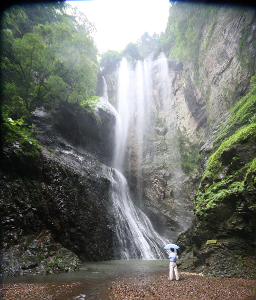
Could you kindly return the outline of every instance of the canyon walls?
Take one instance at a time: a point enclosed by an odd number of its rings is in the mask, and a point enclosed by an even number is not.
[[[127,180],[131,199],[140,210],[140,216],[146,214],[152,225],[152,230],[171,242],[177,242],[181,248],[180,269],[197,271],[212,275],[237,276],[252,276],[255,226],[255,93],[255,76],[256,14],[252,8],[216,7],[175,3],[171,8],[166,30],[160,38],[162,42],[158,53],[143,60],[130,62],[125,57],[114,71],[98,74],[97,96],[104,96],[103,83],[107,83],[109,102],[127,119],[122,160],[114,160],[118,155],[115,129],[116,117],[113,111],[97,105],[94,112],[88,107],[82,108],[77,104],[64,103],[51,107],[46,104],[35,109],[31,114],[33,123],[38,131],[35,136],[40,146],[18,136],[15,141],[10,121],[3,125],[8,136],[3,148],[1,160],[1,206],[3,257],[3,275],[13,275],[40,274],[78,269],[82,261],[107,260],[121,257],[115,255],[115,227],[118,223],[111,213],[113,206],[110,195],[112,167],[120,168]],[[213,244],[207,244],[207,240],[216,240]],[[136,257],[141,257],[137,250]]]
[[[172,37],[174,41],[162,45],[168,59],[166,66],[160,64],[160,60],[165,61],[164,54],[156,55],[152,60],[151,78],[152,82],[150,122],[143,137],[142,149],[139,149],[137,136],[139,114],[137,109],[129,131],[127,142],[127,163],[124,170],[136,202],[151,219],[154,226],[162,233],[168,229],[169,240],[176,240],[178,232],[185,231],[179,235],[177,243],[181,244],[184,257],[181,268],[198,270],[210,274],[221,274],[226,267],[225,274],[231,276],[242,276],[243,272],[250,275],[253,270],[254,226],[255,185],[254,178],[254,132],[242,141],[231,142],[235,150],[226,149],[223,153],[220,164],[225,168],[209,178],[203,173],[207,167],[210,156],[214,154],[226,138],[232,138],[239,128],[255,123],[254,85],[249,82],[255,73],[256,23],[255,9],[242,7],[190,5],[183,3],[176,3],[170,10],[170,15],[164,38]],[[118,68],[117,71],[104,74],[109,90],[109,100],[116,106],[118,102]],[[208,239],[224,239],[215,245],[205,246]],[[222,267],[213,263],[217,252],[221,255]],[[160,80],[163,70],[167,67],[168,77],[167,81]],[[201,194],[214,194],[216,199],[213,205],[210,195],[202,198]],[[206,207],[201,214],[197,208],[202,201]],[[179,36],[183,35],[185,48],[179,45]],[[223,187],[213,188],[218,181],[222,182]],[[238,243],[248,245],[244,251]],[[228,250],[231,250],[233,259],[228,258]],[[235,268],[242,260],[243,268]],[[233,166],[236,159],[239,164],[234,170]],[[240,175],[231,179],[232,172]],[[248,178],[250,178],[250,187],[248,190]],[[197,39],[193,41],[195,31]],[[242,153],[248,153],[245,159]],[[169,88],[168,96],[164,95]],[[222,194],[217,193],[220,188]],[[187,34],[191,29],[191,35]],[[198,268],[202,265],[207,267]]]

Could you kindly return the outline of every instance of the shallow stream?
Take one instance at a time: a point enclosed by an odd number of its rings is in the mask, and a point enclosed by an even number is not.
[[[107,299],[106,290],[107,292],[107,286],[113,281],[124,277],[128,278],[132,281],[142,276],[158,273],[166,271],[168,275],[168,260],[120,260],[118,261],[109,261],[84,263],[88,270],[84,271],[79,271],[68,273],[53,274],[45,275],[27,276],[8,278],[2,278],[2,283],[52,283],[51,288],[54,289],[59,287],[59,283],[65,284],[66,287],[74,289],[69,297],[65,299],[65,295],[54,297],[55,300],[70,299],[85,299],[96,300]],[[80,282],[79,286],[71,284],[75,282]]]

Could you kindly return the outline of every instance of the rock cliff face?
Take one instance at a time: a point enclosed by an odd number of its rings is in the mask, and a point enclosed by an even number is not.
[[[221,119],[230,108],[243,96],[249,91],[250,78],[255,72],[255,49],[256,45],[255,34],[256,22],[254,9],[236,9],[228,6],[220,9],[213,19],[211,24],[207,24],[203,29],[201,39],[198,41],[200,46],[198,54],[198,65],[194,66],[188,61],[183,63],[183,71],[182,76],[174,73],[171,78],[173,86],[174,96],[177,118],[177,125],[190,139],[198,142],[202,145],[205,141],[211,130]]]
[[[33,123],[41,134],[36,137],[38,139],[39,143],[50,148],[55,151],[64,150],[69,151],[75,148],[83,154],[90,154],[102,163],[109,165],[111,162],[113,154],[114,142],[114,135],[115,117],[109,113],[100,108],[97,111],[96,115],[78,106],[67,103],[65,104],[56,106],[51,112],[46,108],[38,108],[32,113]]]
[[[181,246],[182,256],[180,263],[183,270],[187,269],[212,275],[236,277],[236,276],[249,277],[255,276],[254,261],[255,232],[256,228],[255,219],[256,215],[255,206],[256,186],[255,175],[256,139],[256,125],[254,123],[237,131],[235,135],[224,141],[218,150],[211,157],[199,188],[195,202],[195,212],[196,216],[195,221],[189,230],[180,234],[177,242]],[[216,240],[213,244],[207,243],[207,240]]]
[[[254,263],[255,205],[255,141],[255,88],[240,106],[234,109],[240,98],[249,92],[250,77],[255,74],[256,15],[254,10],[223,7],[218,10],[201,31],[196,65],[189,60],[179,61],[170,56],[168,63],[168,83],[170,87],[170,98],[163,97],[164,86],[159,82],[160,72],[157,67],[152,69],[153,86],[152,91],[151,125],[144,137],[141,160],[136,137],[136,113],[131,125],[127,141],[125,173],[134,201],[149,217],[158,232],[177,242],[181,247],[180,268],[221,276],[252,276]],[[115,117],[99,107],[97,115],[92,114],[74,105],[60,105],[51,110],[46,107],[37,108],[32,115],[33,123],[41,133],[37,135],[42,150],[36,157],[22,151],[18,143],[4,146],[1,164],[1,198],[3,253],[3,273],[9,275],[30,274],[79,269],[82,260],[106,260],[112,258],[113,232],[113,219],[108,212],[110,201],[108,193],[110,182],[106,174],[113,155]],[[118,78],[116,72],[104,74],[108,87],[108,99],[116,107]],[[102,80],[99,76],[98,95],[102,94]],[[206,244],[207,240],[218,240],[213,244]],[[75,263],[63,258],[71,256]]]
[[[245,9],[232,9],[227,7],[218,11],[211,26],[205,26],[200,43],[199,64],[197,73],[188,66],[184,68],[183,87],[180,91],[180,95],[183,95],[189,111],[190,120],[194,120],[195,128],[189,131],[185,125],[183,129],[191,139],[197,139],[200,145],[204,144],[200,151],[204,164],[205,171],[195,198],[195,221],[191,228],[179,236],[177,241],[181,246],[182,253],[181,268],[193,270],[213,275],[226,276],[253,276],[254,267],[255,217],[255,186],[254,179],[255,142],[252,128],[239,132],[234,132],[241,127],[255,122],[255,102],[253,98],[254,90],[247,96],[246,101],[239,101],[242,96],[249,92],[250,77],[255,74],[255,57],[254,52],[256,47],[255,34],[255,10]],[[185,124],[182,111],[177,119],[179,124]],[[217,244],[206,244],[207,240],[217,239]],[[180,103],[179,96],[175,103]],[[241,132],[243,137],[237,138]],[[230,136],[229,141],[223,141]],[[251,108],[246,110],[246,105]]]
[[[143,156],[144,162],[139,171],[137,162],[138,152],[134,135],[137,126],[131,127],[126,154],[130,161],[126,168],[127,177],[135,199],[142,198],[142,208],[163,231],[168,228],[174,239],[179,231],[191,227],[179,236],[177,243],[180,243],[183,258],[181,267],[188,270],[195,270],[213,275],[240,276],[252,276],[253,266],[253,248],[255,228],[254,220],[255,192],[254,173],[253,160],[255,156],[254,137],[238,141],[228,150],[223,150],[219,163],[223,166],[219,172],[211,177],[203,175],[208,163],[209,158],[218,148],[224,139],[233,135],[240,127],[255,121],[247,121],[255,119],[254,99],[250,105],[252,113],[245,122],[241,122],[229,112],[240,98],[249,92],[250,78],[255,74],[256,24],[256,15],[254,9],[234,8],[226,6],[218,9],[213,18],[203,27],[200,37],[197,64],[195,65],[189,60],[180,61],[169,58],[169,81],[171,85],[171,97],[164,100],[162,96],[163,88],[154,80],[160,76],[156,68],[153,75],[154,81],[152,93],[153,101],[152,113],[156,118],[150,129],[150,138],[144,140]],[[117,96],[117,74],[105,74],[110,93],[109,98],[115,106]],[[200,153],[200,158],[193,161],[193,166],[186,171],[186,167],[194,153],[190,151],[196,145],[195,152]],[[206,245],[207,239],[218,239],[217,245]],[[237,123],[234,127],[226,124],[233,118]],[[223,134],[219,138],[219,127],[226,128]],[[199,208],[203,200],[204,210]],[[212,202],[211,194],[217,200]],[[205,195],[202,200],[201,193]]]
[[[33,123],[40,132],[37,137],[41,145],[41,152],[36,156],[21,151],[19,143],[12,145],[4,145],[1,163],[1,213],[2,223],[3,257],[2,273],[9,276],[74,270],[81,268],[81,261],[108,260],[113,257],[113,233],[112,229],[113,221],[112,217],[108,212],[111,205],[109,197],[109,188],[110,182],[106,175],[107,166],[102,163],[110,162],[111,153],[113,125],[115,121],[114,117],[99,110],[98,116],[74,105],[60,105],[51,110],[46,107],[39,107],[32,114]]]
[[[181,74],[183,70],[183,63],[176,61],[168,61],[161,55],[158,60],[152,61],[152,77],[149,79],[152,80],[151,109],[149,115],[145,116],[145,124],[148,121],[142,140],[138,143],[138,129],[140,117],[136,109],[131,121],[127,140],[125,170],[125,175],[129,183],[133,198],[137,205],[147,214],[156,230],[170,239],[175,240],[179,232],[186,229],[191,224],[193,217],[193,198],[200,179],[200,173],[196,169],[191,176],[191,180],[189,180],[189,176],[182,171],[179,145],[177,129],[177,119],[175,109],[175,105],[173,96],[167,98],[166,93],[173,92],[171,82]],[[115,106],[118,98],[118,70],[109,74],[104,74],[108,88],[108,94],[110,102]],[[166,91],[166,87],[163,80],[162,68],[169,67],[168,84],[171,91]],[[140,160],[140,152],[144,153]]]

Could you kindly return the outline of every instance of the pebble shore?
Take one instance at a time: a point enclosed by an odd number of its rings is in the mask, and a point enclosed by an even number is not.
[[[188,300],[192,299],[199,300],[207,300],[211,299],[220,300],[228,299],[237,300],[250,300],[254,299],[256,281],[238,278],[232,278],[210,277],[197,274],[181,272],[179,281],[174,280],[170,281],[167,275],[154,276],[154,275],[147,278],[142,277],[133,282],[129,282],[122,280],[118,282],[114,282],[110,288],[110,299],[144,299],[151,300],[156,299]]]
[[[170,281],[167,275],[162,273],[158,274],[140,276],[136,278],[124,278],[109,283],[101,297],[94,300],[108,299],[112,300],[133,299],[145,299],[150,300],[157,299],[188,300],[192,299],[201,300],[207,300],[211,299],[220,300],[227,299],[238,300],[255,300],[255,287],[256,281],[238,278],[232,278],[210,277],[192,273],[180,272],[180,281]],[[68,283],[18,283],[2,284],[2,295],[1,299],[6,300],[73,300],[77,299],[84,300],[90,300],[95,298],[87,298],[85,291],[86,286],[86,282],[80,281]]]

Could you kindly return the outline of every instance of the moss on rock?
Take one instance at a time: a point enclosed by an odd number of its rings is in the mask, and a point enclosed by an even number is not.
[[[217,147],[219,147],[225,137],[232,135],[234,132],[243,126],[255,123],[256,121],[256,76],[252,76],[250,82],[250,92],[243,97],[229,110],[226,122],[222,122],[217,130],[217,133],[212,137],[211,141],[214,146],[215,151]]]
[[[256,154],[253,146],[256,141],[256,125],[255,123],[240,129],[233,135],[222,143],[218,149],[210,158],[198,191],[195,203],[196,213],[200,213],[201,211],[205,211],[216,206],[221,201],[228,197],[237,196],[245,189],[245,185],[249,185],[249,189],[255,188],[255,158]],[[251,152],[246,153],[245,148]]]

